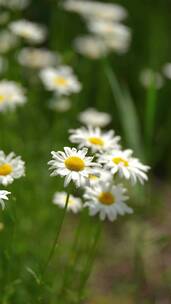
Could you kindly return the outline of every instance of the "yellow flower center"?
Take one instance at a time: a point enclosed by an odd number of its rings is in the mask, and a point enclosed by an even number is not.
[[[4,100],[5,99],[3,95],[0,95],[0,102],[1,104]]]
[[[84,170],[85,166],[85,165],[84,161],[80,158],[75,156],[74,156],[67,158],[65,161],[65,165],[69,170],[78,172]]]
[[[97,180],[99,178],[95,175],[91,174],[89,174],[89,179],[92,180]]]
[[[11,165],[7,163],[0,165],[0,176],[5,176],[9,175],[12,171],[13,169]]]
[[[63,77],[59,76],[57,76],[54,78],[54,82],[56,85],[63,86],[67,85],[68,81],[68,80]]]
[[[119,165],[117,164],[122,164],[126,167],[128,167],[129,164],[127,160],[126,160],[121,157],[115,157],[111,160],[115,163],[113,164]]]
[[[105,205],[111,205],[115,203],[115,199],[114,195],[110,192],[102,192],[99,196],[98,198],[100,202],[101,203]]]
[[[69,198],[68,205],[70,205],[70,206],[75,204],[75,200],[71,198],[70,200]]]
[[[104,144],[104,143],[103,139],[102,139],[98,137],[91,137],[88,139],[91,144],[103,146]]]

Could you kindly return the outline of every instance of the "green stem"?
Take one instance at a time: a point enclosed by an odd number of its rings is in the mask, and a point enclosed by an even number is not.
[[[80,280],[79,290],[78,297],[78,304],[81,303],[83,297],[84,289],[91,273],[92,269],[96,256],[97,252],[98,244],[101,234],[101,222],[98,218],[98,222],[96,228],[96,229],[92,243],[92,245],[89,252],[85,266],[82,274]]]
[[[56,238],[55,236],[55,238],[51,249],[46,263],[43,271],[43,275],[45,273],[51,260],[52,259],[55,252],[55,250],[58,244],[60,234],[64,220],[66,213],[67,208],[68,206],[69,198],[70,194],[68,192],[67,195],[64,210],[63,208],[63,213],[61,217],[60,221],[57,226]]]
[[[61,291],[62,289],[62,293],[65,289],[65,285],[66,287],[69,278],[71,274],[73,269],[73,265],[75,264],[77,248],[78,247],[78,243],[81,231],[82,223],[82,217],[80,217],[80,221],[76,230],[75,236],[74,239],[71,250],[71,253],[69,259],[69,263],[66,270],[64,274],[63,285]]]
[[[80,254],[80,250],[82,253],[83,247],[83,243],[85,244],[84,234],[85,235],[89,235],[89,233],[85,233],[84,231],[87,226],[87,224],[89,221],[87,222],[87,214],[86,210],[83,210],[79,221],[78,226],[76,229],[74,239],[72,245],[72,246],[68,260],[68,264],[64,273],[63,280],[60,290],[59,295],[57,300],[58,300],[59,304],[62,298],[63,298],[63,302],[68,300],[66,299],[68,298],[64,299],[64,294],[68,294],[67,293],[68,290],[72,290],[72,282],[76,272],[77,274],[77,269],[79,264],[82,259],[82,254]],[[90,227],[89,223],[88,227]],[[75,278],[74,281],[75,283]],[[89,215],[88,218],[89,219]]]

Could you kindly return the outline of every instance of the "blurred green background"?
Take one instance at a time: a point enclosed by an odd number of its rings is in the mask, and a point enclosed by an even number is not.
[[[107,2],[119,3],[128,9],[129,16],[126,22],[132,31],[132,43],[127,55],[119,56],[113,53],[108,57],[108,66],[114,71],[120,86],[127,86],[131,95],[131,108],[126,99],[124,116],[119,112],[116,101],[113,97],[112,90],[106,74],[103,60],[92,61],[77,54],[72,47],[73,39],[79,35],[87,32],[84,22],[78,15],[64,11],[60,6],[62,2],[39,0],[34,0],[24,12],[11,12],[11,20],[23,18],[47,25],[49,32],[48,38],[44,46],[60,53],[64,63],[72,66],[83,86],[81,93],[73,97],[73,103],[70,111],[62,114],[51,111],[48,107],[49,99],[52,95],[46,92],[34,74],[18,65],[15,58],[15,50],[6,55],[9,61],[9,68],[6,74],[1,77],[21,82],[27,89],[28,101],[26,105],[12,113],[0,113],[0,148],[7,153],[14,151],[26,161],[26,177],[17,181],[7,189],[13,193],[13,197],[6,211],[0,214],[0,221],[4,223],[5,227],[0,233],[0,303],[7,304],[34,303],[39,293],[39,289],[33,274],[28,268],[38,272],[41,264],[46,259],[51,242],[53,238],[57,220],[62,215],[57,207],[52,205],[52,197],[55,191],[63,189],[63,182],[58,178],[50,178],[47,163],[50,158],[50,151],[59,149],[68,144],[68,129],[79,126],[77,118],[78,113],[88,107],[95,107],[99,110],[112,113],[113,118],[110,128],[114,128],[117,134],[122,135],[124,147],[137,148],[137,153],[141,152],[142,158],[152,167],[149,183],[142,189],[137,188],[132,195],[131,203],[135,210],[134,215],[113,223],[105,223],[97,260],[87,287],[87,297],[86,304],[127,304],[134,303],[167,304],[171,303],[171,248],[170,225],[171,216],[170,197],[170,183],[171,161],[170,155],[171,143],[170,137],[171,129],[171,114],[170,99],[171,93],[170,80],[165,79],[164,86],[156,92],[155,105],[155,123],[151,138],[146,138],[147,124],[146,110],[148,106],[149,90],[143,88],[139,80],[140,73],[146,66],[161,73],[164,63],[171,61],[171,0],[148,0],[102,1]],[[78,218],[69,214],[61,238],[61,245],[58,258],[54,259],[47,276],[47,280],[55,282],[53,288],[45,290],[42,303],[56,303],[56,295],[60,273],[63,271],[74,230],[77,226]],[[74,294],[77,287],[76,282],[72,282],[68,292]],[[125,120],[130,129],[129,135],[125,128]],[[94,222],[90,220],[91,226]]]

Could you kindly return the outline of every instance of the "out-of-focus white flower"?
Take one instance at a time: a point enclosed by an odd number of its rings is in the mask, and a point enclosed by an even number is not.
[[[0,151],[0,184],[6,186],[14,181],[14,179],[17,179],[25,175],[25,165],[24,161],[22,161],[20,156],[18,156],[16,157],[15,153],[12,152],[8,155],[4,155],[6,154],[2,151]]]
[[[65,177],[64,187],[65,186],[66,186],[72,181],[77,185],[75,186],[79,187],[85,184],[86,179],[88,179],[89,174],[93,174],[93,167],[98,167],[97,163],[92,162],[93,158],[94,157],[87,157],[86,155],[88,151],[89,150],[85,148],[81,150],[78,150],[74,148],[65,147],[64,152],[60,151],[56,152],[51,152],[52,156],[53,159],[48,163],[53,171],[51,175],[51,176],[55,176],[59,175]]]
[[[69,0],[64,2],[64,7],[66,10],[75,12],[80,14],[84,17],[90,19],[102,19],[107,20],[120,21],[124,19],[127,15],[127,13],[125,9],[121,6],[116,4],[110,3],[104,3],[96,1],[89,1]]]
[[[4,0],[0,0],[0,6],[3,6],[10,9],[17,10],[17,9],[20,10],[26,8],[30,2],[30,0],[7,0],[9,1]]]
[[[96,183],[98,183],[100,181],[108,182],[112,180],[110,179],[114,177],[112,176],[110,171],[108,170],[106,170],[102,168],[96,168],[93,173],[94,174],[89,174],[88,179],[83,187],[84,188],[86,186],[90,186],[95,187]]]
[[[5,204],[4,200],[8,200],[8,195],[12,193],[9,192],[4,190],[0,190],[0,204],[3,210],[5,208]],[[0,223],[0,231],[3,230],[3,226],[4,227],[2,223]]]
[[[130,29],[126,26],[120,23],[126,16],[126,10],[121,6],[110,3],[104,3],[93,1],[79,1],[69,0],[64,3],[64,8],[67,10],[74,11],[80,14],[84,17],[88,28],[93,35],[93,36],[82,37],[75,39],[75,47],[78,52],[93,59],[95,59],[105,55],[112,51],[115,51],[120,54],[125,53],[128,49],[130,44],[131,38],[131,33]]]
[[[86,35],[88,36],[83,36],[76,38],[74,42],[74,46],[78,53],[82,54],[83,55],[92,59],[97,59],[107,54],[108,50],[103,40],[98,37],[90,35]]]
[[[163,78],[161,74],[150,69],[145,69],[141,72],[140,77],[140,81],[142,85],[146,88],[152,86],[152,85],[156,86],[157,89],[159,89],[163,87],[164,82]]]
[[[126,189],[121,185],[114,185],[109,182],[104,181],[100,181],[95,184],[95,187],[86,187],[85,194],[84,193],[85,203],[85,207],[89,207],[89,212],[91,216],[94,216],[99,213],[99,216],[101,220],[103,220],[107,217],[110,221],[114,221],[117,217],[117,215],[123,215],[127,213],[129,214],[133,213],[133,212],[132,208],[128,207],[125,202],[128,198],[126,194]]]
[[[171,79],[171,63],[166,63],[168,64],[165,64],[163,68],[163,72],[166,78],[167,77],[169,79]]]
[[[65,97],[62,97],[58,98],[60,97],[56,98],[58,97],[54,98],[50,101],[49,108],[55,111],[60,112],[68,112],[66,111],[70,110],[72,104],[70,99],[69,99]]]
[[[81,89],[81,84],[73,73],[72,69],[70,67],[66,66],[61,66],[58,68],[46,68],[41,71],[40,76],[44,84],[48,90],[53,91],[54,91],[60,95],[69,95],[72,93],[78,93]]]
[[[45,27],[36,23],[26,20],[22,19],[24,20],[13,21],[9,26],[10,30],[16,35],[28,41],[28,42],[37,44],[41,43],[45,40],[47,32]]]
[[[21,65],[31,67],[29,68],[39,69],[47,67],[56,65],[59,61],[59,57],[54,53],[46,49],[33,48],[29,47],[28,48],[24,48],[21,50],[20,51],[18,55],[18,61]]]
[[[90,147],[93,152],[96,152],[111,151],[111,149],[116,149],[116,150],[120,149],[120,145],[117,143],[121,140],[119,136],[115,136],[115,134],[113,130],[107,132],[103,132],[98,128],[94,128],[90,127],[88,128],[82,127],[82,128],[71,130],[70,131],[71,135],[70,138],[70,142],[79,144],[79,148],[88,147],[89,149]]]
[[[128,150],[120,151],[115,150],[113,151],[112,151],[108,154],[101,155],[99,158],[99,162],[105,164],[105,168],[110,169],[112,174],[114,174],[118,173],[121,178],[123,178],[130,179],[133,184],[134,184],[138,181],[143,184],[148,178],[146,173],[150,168],[151,167],[142,164],[137,158],[133,158],[132,155],[133,151],[132,150]]]
[[[25,93],[24,90],[21,85],[15,82],[6,80],[4,80],[0,82],[0,113],[9,109],[11,110],[15,109],[16,106],[24,104],[26,101]]]
[[[130,29],[126,26],[118,23],[102,21],[101,20],[97,21],[92,20],[88,24],[89,30],[100,37],[103,41],[104,45],[109,49],[114,50],[121,53],[127,51],[128,48],[130,44],[131,38],[131,34]]]
[[[110,22],[101,20],[99,21],[95,21],[93,20],[88,23],[89,30],[94,33],[103,36],[112,35],[115,39],[115,37],[117,38],[120,36],[121,39],[129,38],[127,37],[130,36],[130,31],[128,27],[122,24],[118,23]]]
[[[71,211],[70,210],[74,213],[78,213],[82,208],[82,203],[81,199],[70,194],[67,209],[67,210]],[[65,192],[57,192],[54,194],[53,201],[54,204],[60,206],[58,207],[64,208],[65,206],[67,195],[67,193]]]
[[[111,121],[111,115],[107,113],[103,112],[100,112],[93,108],[89,108],[82,112],[80,113],[78,118],[80,122],[88,126],[96,127],[100,127],[101,128],[107,126]]]
[[[17,46],[18,40],[16,36],[12,33],[7,30],[4,30],[0,31],[0,53],[3,54],[9,51]]]

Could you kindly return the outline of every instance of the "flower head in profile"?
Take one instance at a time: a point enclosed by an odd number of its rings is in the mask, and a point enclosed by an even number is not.
[[[163,73],[166,78],[171,79],[171,63],[166,63],[163,68]]]
[[[121,185],[113,185],[110,181],[108,182],[101,180],[93,187],[91,186],[86,188],[84,196],[85,200],[85,207],[89,207],[89,212],[91,216],[96,216],[94,215],[99,214],[100,219],[103,220],[107,217],[110,221],[114,221],[117,217],[117,215],[123,215],[127,213],[130,214],[133,212],[132,208],[128,207],[126,203],[125,202],[128,198],[126,194],[126,189]]]
[[[24,161],[22,161],[20,156],[15,156],[15,155],[12,151],[10,154],[6,155],[5,154],[3,151],[0,151],[0,184],[6,186],[14,181],[14,179],[17,179],[25,175],[25,165]]]
[[[68,211],[72,211],[74,213],[78,213],[82,208],[82,203],[81,199],[70,194],[67,209]],[[60,206],[58,207],[64,208],[66,203],[67,193],[65,192],[57,192],[54,194],[53,201],[54,204]]]
[[[156,72],[148,68],[147,68],[143,70],[142,70],[140,74],[140,81],[142,85],[146,88],[147,88],[154,85],[157,89],[161,89],[162,88],[164,84],[164,80],[162,76],[159,72]]]
[[[22,19],[24,20],[13,21],[9,26],[10,29],[15,35],[20,37],[28,41],[28,42],[37,44],[41,43],[45,40],[46,36],[46,32],[47,34],[45,27],[36,23],[26,20]]]
[[[44,68],[49,66],[53,66],[59,61],[59,57],[54,54],[54,53],[46,49],[42,48],[34,48],[29,47],[21,49],[21,50],[18,55],[18,61],[21,65],[31,67],[29,68],[38,69]]]
[[[110,151],[112,149],[118,149],[121,147],[118,143],[120,139],[120,137],[116,136],[114,136],[114,131],[112,130],[107,132],[103,132],[98,128],[94,128],[90,127],[88,128],[82,127],[82,128],[74,130],[70,130],[71,135],[69,140],[73,143],[75,143],[79,144],[79,148],[87,147],[90,148],[94,152]]]
[[[102,39],[104,44],[106,47],[106,49],[108,49],[112,51],[116,51],[118,53],[123,53],[127,51],[129,47],[131,40],[131,33],[130,29],[126,26],[122,24],[110,22],[108,22],[101,20],[96,21],[93,20],[89,22],[88,26],[90,31],[95,35],[96,35]]]
[[[25,93],[23,87],[18,83],[11,81],[6,80],[2,80],[1,82],[0,80],[0,112],[4,111],[8,109],[12,110],[15,109],[16,106],[24,104],[26,101]]]
[[[98,1],[94,1],[80,0],[82,1],[76,0],[68,0],[64,2],[64,8],[69,11],[73,11],[80,14],[81,15],[85,18],[88,19],[97,19],[110,20],[118,22],[122,20],[127,16],[127,12],[126,11],[121,5],[110,3],[103,3]]]
[[[104,127],[108,125],[111,121],[111,115],[107,113],[103,112],[99,112],[99,111],[93,108],[89,108],[79,114],[79,118],[78,116],[80,122],[88,126],[97,127],[103,128]]]
[[[144,165],[136,158],[132,157],[132,155],[133,151],[131,150],[118,151],[114,150],[114,151],[110,153],[105,155],[101,155],[99,159],[99,162],[103,163],[107,169],[111,170],[111,172],[114,176],[114,174],[118,173],[121,178],[125,178],[129,180],[130,179],[133,185],[134,184],[138,181],[143,185],[144,181],[148,180],[147,174],[146,174],[150,168],[149,166]]]
[[[77,37],[74,42],[74,46],[76,50],[76,51],[82,55],[92,59],[97,59],[102,57],[108,53],[108,49],[102,39],[94,35],[87,35],[85,36]]]
[[[101,167],[99,168],[94,169],[94,170],[90,175],[89,173],[88,179],[85,184],[84,187],[88,186],[95,187],[97,182],[98,183],[101,179],[102,180],[105,182],[111,181],[112,176],[110,171],[108,170],[106,170]]]
[[[50,100],[49,107],[50,109],[55,111],[57,112],[61,112],[61,113],[69,111],[72,105],[72,103],[70,99],[66,97],[63,97],[55,96]]]
[[[93,158],[94,157],[90,157],[86,156],[88,151],[87,147],[81,150],[78,150],[74,148],[65,147],[64,152],[62,151],[55,152],[51,152],[52,156],[52,160],[50,162],[49,160],[50,169],[54,172],[52,172],[51,176],[55,176],[59,175],[60,176],[65,177],[64,186],[66,186],[72,181],[77,185],[75,186],[79,187],[85,184],[85,182],[88,178],[89,174],[92,174],[93,170],[93,168],[98,166],[98,164],[94,162],[92,162]]]
[[[46,68],[41,71],[40,76],[45,86],[48,90],[57,92],[60,95],[69,95],[73,93],[78,93],[81,89],[81,85],[79,81],[78,81],[71,68],[67,66],[61,66],[58,68]]]
[[[10,192],[4,190],[0,190],[0,204],[3,210],[5,207],[5,202],[3,201],[8,200],[8,194],[9,196]]]

